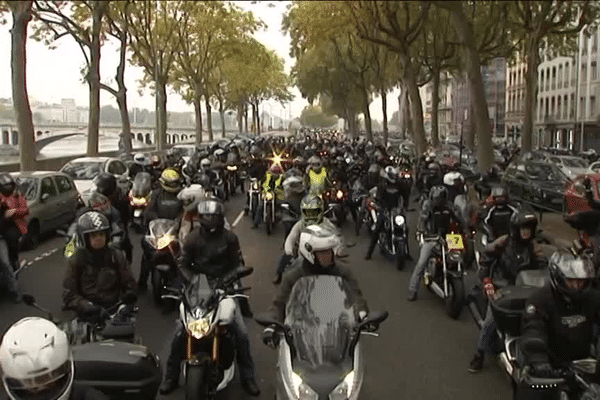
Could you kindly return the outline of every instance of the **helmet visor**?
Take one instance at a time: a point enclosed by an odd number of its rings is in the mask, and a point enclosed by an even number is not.
[[[307,223],[319,223],[322,217],[323,210],[319,208],[310,208],[308,209],[304,209],[303,212],[304,218]]]
[[[209,214],[207,215],[221,214],[222,212],[221,205],[219,202],[215,201],[204,201],[200,203],[199,203],[197,208],[198,214],[203,215]]]
[[[6,389],[16,398],[23,400],[55,400],[60,398],[69,387],[71,381],[72,367],[71,360],[68,360],[58,368],[47,373],[30,378],[23,378],[17,379],[4,376],[3,378]]]
[[[316,261],[320,266],[325,267],[329,267],[333,265],[334,263],[334,253],[332,249],[328,249],[326,250],[322,250],[314,251],[314,256]]]

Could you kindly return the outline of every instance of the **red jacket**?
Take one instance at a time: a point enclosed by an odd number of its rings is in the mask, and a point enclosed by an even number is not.
[[[5,203],[8,207],[9,210],[14,208],[16,210],[12,218],[22,235],[27,233],[27,225],[26,218],[29,214],[29,210],[26,199],[22,195],[18,193],[14,193],[13,195],[6,197],[0,194],[0,203]]]

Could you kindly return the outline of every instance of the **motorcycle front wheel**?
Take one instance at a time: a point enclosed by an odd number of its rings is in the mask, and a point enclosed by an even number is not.
[[[185,381],[186,400],[204,400],[208,399],[205,380],[206,376],[206,365],[187,365]]]
[[[162,304],[163,284],[163,279],[160,273],[155,270],[153,270],[152,275],[152,282],[153,298],[155,305],[159,306]]]
[[[269,202],[267,204],[264,211],[266,214],[266,230],[268,235],[271,235],[273,228],[273,224],[274,224],[272,216],[272,206]]]
[[[453,319],[458,319],[464,305],[464,283],[462,278],[452,277],[448,276],[448,296],[445,300],[445,306],[447,315]]]

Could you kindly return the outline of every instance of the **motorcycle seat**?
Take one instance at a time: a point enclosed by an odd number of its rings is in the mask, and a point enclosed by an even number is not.
[[[135,333],[135,324],[108,324],[100,333],[103,338],[108,339],[125,339],[133,337]]]

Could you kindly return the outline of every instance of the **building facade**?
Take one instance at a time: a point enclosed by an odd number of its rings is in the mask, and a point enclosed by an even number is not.
[[[440,77],[438,97],[438,133],[440,140],[456,135],[452,123],[452,92],[453,78],[448,73],[443,72]],[[433,82],[430,81],[425,85],[419,88],[423,108],[424,126],[427,137],[431,139],[431,133],[433,94]]]

